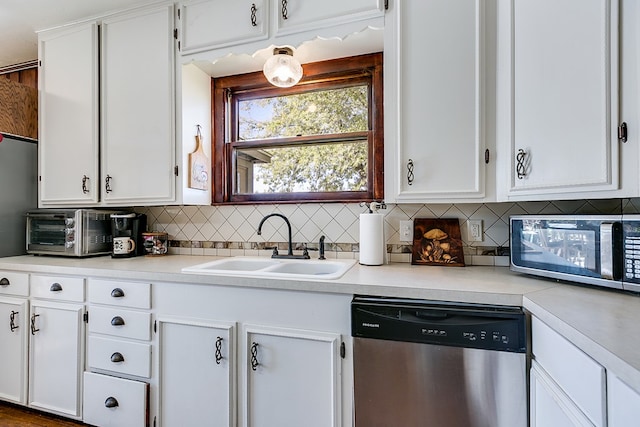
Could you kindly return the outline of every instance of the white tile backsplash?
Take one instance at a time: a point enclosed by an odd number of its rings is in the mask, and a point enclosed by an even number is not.
[[[359,241],[359,214],[367,211],[357,203],[318,203],[314,204],[292,204],[217,206],[185,206],[139,207],[135,211],[147,214],[149,230],[167,232],[172,244],[171,253],[228,256],[271,252],[263,250],[265,244],[282,243],[287,241],[288,230],[284,221],[277,217],[270,218],[263,224],[263,235],[257,235],[258,224],[265,215],[276,212],[287,216],[292,225],[294,243],[301,243],[316,247],[320,236],[326,235],[327,257],[357,257],[357,245]],[[619,212],[622,206],[627,211],[637,211],[640,203],[637,199],[606,199],[602,200],[588,200],[525,202],[516,203],[420,204],[387,205],[386,209],[381,211],[385,216],[385,232],[391,262],[410,262],[411,256],[406,244],[399,241],[399,221],[417,218],[458,218],[460,222],[467,263],[487,265],[508,265],[508,257],[480,256],[490,248],[509,246],[509,216],[519,214],[597,213],[602,214]],[[470,219],[483,221],[484,233],[483,242],[466,242],[466,222]]]

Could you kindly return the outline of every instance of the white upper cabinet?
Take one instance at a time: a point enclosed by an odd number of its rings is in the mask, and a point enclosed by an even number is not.
[[[187,172],[178,166],[177,153],[182,151],[176,142],[176,113],[174,6],[169,2],[91,20],[87,23],[75,24],[39,33],[40,77],[40,139],[39,150],[40,186],[39,203],[40,207],[161,205],[182,202],[183,189],[177,185],[177,175]]]
[[[485,126],[484,121],[485,35],[485,2],[474,0],[447,1],[437,0],[392,1],[385,23],[385,200],[392,203],[411,202],[484,200],[485,195]]]
[[[160,6],[102,20],[101,32],[101,167],[103,178],[103,200],[106,205],[148,204],[175,201],[175,120],[173,6]]]
[[[99,201],[98,148],[99,139],[98,128],[98,27],[96,23],[88,23],[39,34],[39,167],[39,197],[41,205],[54,204],[79,206],[95,204]]]
[[[316,0],[273,0],[274,10],[277,14],[275,21],[276,27],[276,35],[281,35],[325,28],[351,22],[355,22],[377,17],[384,16],[384,0],[327,0],[320,2]]]
[[[182,34],[180,50],[184,55],[202,50],[227,46],[245,42],[263,40],[268,37],[269,21],[269,15],[268,10],[269,0],[236,1],[222,0],[199,0],[187,2],[182,4],[179,12],[180,16]]]
[[[184,57],[183,62],[204,60],[215,61],[230,54],[243,54],[252,55],[273,45],[280,46],[286,45],[297,47],[306,41],[318,38],[343,38],[371,27],[380,29],[384,26],[385,0],[327,0],[320,2],[316,0],[190,0],[181,3],[179,14],[180,26],[179,37],[180,53]],[[246,58],[247,64],[251,64],[250,60]]]
[[[620,122],[620,13],[618,0],[583,1],[579,0],[518,0],[498,2],[498,145],[503,152],[498,179],[500,198],[507,200],[529,200],[561,198],[607,197],[620,188],[621,156],[618,129]]]

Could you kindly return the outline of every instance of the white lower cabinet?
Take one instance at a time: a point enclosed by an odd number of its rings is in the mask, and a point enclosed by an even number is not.
[[[557,427],[594,426],[567,395],[535,361],[533,360],[530,373],[530,394],[531,404],[530,423],[531,427],[545,427],[552,426]]]
[[[341,335],[321,332],[246,325],[244,331],[243,359],[245,378],[244,397],[245,426],[257,427],[286,426],[324,427],[341,425],[339,417],[340,375],[339,350]]]
[[[350,316],[349,307],[351,296],[261,289],[234,288],[163,283],[154,288],[154,302],[158,323],[159,426],[165,427],[196,426],[290,427],[308,426],[335,427],[351,425],[353,373],[351,351],[342,352],[342,342],[347,340],[350,349]]]
[[[27,361],[28,325],[27,321],[28,313],[28,303],[26,298],[13,298],[0,296],[0,341],[2,349],[0,353],[0,399],[22,404],[26,404],[27,398]]]
[[[607,391],[608,413],[608,427],[620,427],[633,426],[638,424],[640,419],[640,393],[634,390],[613,374],[609,373],[607,377]]]
[[[84,308],[82,304],[35,300],[31,301],[30,311],[31,315],[29,371],[29,406],[74,418],[81,418],[80,384],[84,358],[84,331],[83,316]]]
[[[88,282],[88,317],[87,366],[89,372],[84,372],[84,422],[101,426],[109,426],[146,427],[149,421],[149,408],[150,380],[152,372],[151,314],[151,283],[131,282],[90,278]]]
[[[234,401],[235,397],[236,359],[236,327],[234,323],[203,322],[180,318],[167,318],[159,317],[158,324],[160,362],[159,367],[160,407],[160,420],[162,426],[179,426],[183,425],[231,427],[236,425]],[[186,413],[190,420],[185,423]]]
[[[103,427],[147,426],[147,405],[149,384],[142,382],[88,372],[84,372],[84,422],[90,424]]]

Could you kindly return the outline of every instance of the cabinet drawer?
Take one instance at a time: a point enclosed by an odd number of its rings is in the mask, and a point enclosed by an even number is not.
[[[89,316],[88,329],[90,333],[106,334],[121,337],[145,340],[149,340],[151,335],[151,314],[147,312],[143,312],[116,308],[91,306],[89,309]]]
[[[28,296],[29,292],[29,288],[28,273],[21,273],[5,271],[0,271],[0,295]]]
[[[151,287],[150,283],[139,282],[141,283],[96,279],[88,279],[87,289],[88,297],[88,301],[91,303],[115,305],[125,307],[145,309],[151,308],[151,298],[150,293]]]
[[[148,425],[148,383],[129,380],[94,373],[84,372],[84,394],[83,398],[84,412],[83,421],[91,425],[108,426],[124,426],[133,427],[138,426],[142,427]]]
[[[31,287],[31,296],[37,298],[69,301],[80,302],[84,302],[84,278],[78,277],[53,276],[39,275],[31,275],[30,283]]]
[[[88,341],[88,364],[90,368],[94,368],[143,377],[150,378],[151,368],[151,345],[149,344],[111,339],[104,337],[90,335]]]
[[[540,366],[576,404],[589,418],[596,426],[606,425],[606,382],[605,371],[603,367],[537,318],[532,317],[532,347],[533,357]]]

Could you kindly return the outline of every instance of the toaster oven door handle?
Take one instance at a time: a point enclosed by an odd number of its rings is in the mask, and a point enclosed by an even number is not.
[[[618,221],[611,223],[602,223],[600,226],[600,273],[602,278],[610,280],[620,280],[621,272],[616,263],[616,256],[621,253],[621,225]]]

